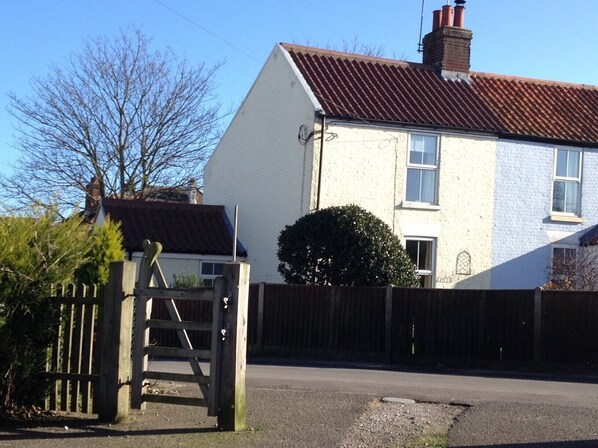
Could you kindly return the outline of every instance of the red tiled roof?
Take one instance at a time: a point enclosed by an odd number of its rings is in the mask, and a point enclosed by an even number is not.
[[[282,44],[289,54],[327,115],[342,118],[409,125],[486,132],[514,138],[567,141],[598,147],[598,87],[545,81],[470,72],[471,82],[446,80],[435,73],[431,66],[286,44]]]
[[[127,251],[143,251],[142,241],[146,239],[160,242],[163,247],[163,252],[214,255],[232,255],[232,229],[223,206],[135,200],[129,200],[105,198],[100,201],[105,213],[112,219],[121,223],[121,230],[123,234],[124,246]],[[238,243],[237,250],[238,256],[246,256],[246,250]]]

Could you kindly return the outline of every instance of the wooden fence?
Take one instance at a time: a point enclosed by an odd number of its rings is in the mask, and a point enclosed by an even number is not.
[[[48,350],[47,363],[45,377],[54,381],[51,392],[46,403],[46,408],[52,410],[90,413],[94,412],[93,405],[94,383],[98,378],[98,366],[94,361],[94,353],[99,353],[96,335],[99,326],[98,317],[102,315],[103,297],[95,286],[75,285],[57,285],[49,299],[60,307],[60,317],[57,326],[56,339]]]
[[[541,306],[541,334],[539,351],[541,360],[554,363],[573,363],[591,366],[598,366],[598,292],[570,292],[564,293],[557,291],[543,291]]]
[[[456,366],[480,365],[490,367],[572,364],[598,367],[598,292],[578,292],[531,290],[466,290],[382,288],[360,288],[263,284],[254,284],[250,286],[248,317],[248,350],[251,355],[290,356],[402,363],[449,363]],[[194,320],[196,313],[207,316],[211,311],[199,304],[188,303],[182,313]],[[154,332],[152,338],[172,337],[164,333]],[[158,314],[166,312],[155,309]]]

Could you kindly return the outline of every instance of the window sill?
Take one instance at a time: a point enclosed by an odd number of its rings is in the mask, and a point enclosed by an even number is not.
[[[549,218],[551,221],[558,222],[582,223],[584,222],[584,221],[583,217],[577,216],[569,215],[551,214]]]
[[[441,207],[438,205],[426,203],[412,202],[404,201],[400,204],[400,208],[405,209],[412,209],[427,210],[436,211],[441,210]]]

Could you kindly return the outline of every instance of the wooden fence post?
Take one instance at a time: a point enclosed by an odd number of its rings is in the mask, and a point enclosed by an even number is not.
[[[533,349],[533,357],[534,363],[539,363],[542,359],[542,288],[536,288],[534,292],[534,326]]]
[[[392,362],[392,309],[393,287],[390,285],[386,286],[385,297],[385,357],[387,362]]]
[[[133,309],[134,300],[133,295],[135,279],[135,263],[128,261],[120,261],[110,263],[109,280],[105,290],[103,323],[101,335],[101,361],[100,368],[98,412],[100,421],[117,422],[127,416],[130,409],[130,388],[129,383],[131,371],[131,352]]]
[[[249,264],[243,263],[234,263],[224,265],[224,276],[227,282],[229,302],[227,308],[223,313],[223,324],[226,331],[224,340],[221,344],[221,357],[219,394],[218,429],[228,431],[238,431],[244,429],[246,424],[246,402],[245,387],[246,365],[247,331],[247,317],[249,286]]]

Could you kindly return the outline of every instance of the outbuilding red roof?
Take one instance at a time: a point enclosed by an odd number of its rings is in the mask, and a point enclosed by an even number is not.
[[[143,251],[143,241],[147,239],[161,243],[163,247],[163,252],[214,255],[232,255],[233,249],[232,227],[225,213],[224,206],[152,201],[131,200],[105,198],[100,201],[105,214],[110,216],[112,220],[120,222],[124,240],[123,245],[127,251]],[[247,256],[246,252],[242,245],[238,244],[236,253],[240,256]]]
[[[588,146],[598,146],[598,86],[562,83],[481,73],[470,72],[470,82],[444,79],[428,65],[358,55],[287,44],[283,45],[327,115],[332,117],[416,126],[492,133],[503,137],[562,141]]]

